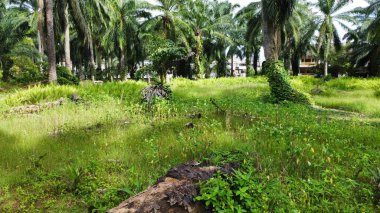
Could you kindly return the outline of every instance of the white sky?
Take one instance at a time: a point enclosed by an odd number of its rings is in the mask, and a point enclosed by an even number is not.
[[[366,0],[353,0],[353,4],[352,2],[347,8],[344,9],[347,10],[357,7],[361,7],[360,6],[364,7],[368,5],[365,1]],[[241,6],[245,6],[252,2],[256,1],[258,0],[229,0],[230,2],[241,5]],[[310,0],[311,2],[313,1],[311,0]]]

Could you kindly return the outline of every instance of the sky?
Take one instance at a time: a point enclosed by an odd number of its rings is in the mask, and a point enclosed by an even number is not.
[[[362,6],[366,6],[368,4],[363,0],[353,0],[353,4],[352,2],[347,8],[344,9],[347,10],[351,9],[353,8]],[[244,7],[245,6],[249,4],[251,2],[258,1],[256,0],[228,0],[233,3],[238,4]],[[310,1],[313,2],[312,0]]]

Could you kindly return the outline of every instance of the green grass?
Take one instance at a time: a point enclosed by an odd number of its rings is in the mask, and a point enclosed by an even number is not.
[[[336,181],[324,187],[339,187],[349,179],[357,183],[358,190],[344,190],[344,196],[334,196],[341,210],[347,207],[345,200],[349,195],[363,210],[372,210],[372,171],[380,165],[378,154],[380,150],[379,122],[372,122],[380,117],[379,99],[375,91],[380,80],[341,79],[323,83],[311,78],[296,78],[292,80],[292,85],[307,93],[318,85],[325,91],[329,91],[329,95],[323,94],[311,97],[317,105],[362,113],[357,114],[316,109],[292,104],[274,105],[263,100],[270,93],[266,78],[219,79],[192,81],[178,78],[172,82],[173,100],[160,102],[150,107],[140,102],[140,91],[147,84],[133,82],[96,85],[85,84],[78,86],[39,86],[3,94],[0,104],[3,113],[0,122],[0,212],[80,212],[97,209],[102,212],[146,188],[173,166],[191,160],[203,160],[219,153],[240,150],[258,160],[268,178],[285,177],[295,183],[313,180],[316,185],[325,181],[326,171]],[[68,101],[62,106],[31,115],[8,114],[7,110],[14,106],[52,101],[62,97],[69,98],[74,91],[84,99],[78,104]],[[304,196],[313,195],[304,184],[293,184],[294,190],[305,191]],[[193,113],[202,113],[202,119],[192,120],[188,115]],[[189,122],[194,122],[195,128],[190,130],[184,126]],[[295,206],[307,205],[300,199],[296,199]],[[217,110],[209,98],[214,99],[221,110]]]

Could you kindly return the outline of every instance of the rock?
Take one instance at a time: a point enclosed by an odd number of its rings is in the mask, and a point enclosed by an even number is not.
[[[189,115],[190,118],[193,119],[201,119],[202,118],[202,114],[200,113],[197,113]]]
[[[314,95],[319,95],[323,93],[323,90],[318,87],[315,87],[317,88],[313,88],[311,91],[311,94]]]
[[[185,126],[190,129],[194,128],[196,126],[191,122],[190,122],[185,125]]]
[[[80,99],[79,95],[75,93],[71,94],[70,100],[74,102],[78,102]]]
[[[203,204],[199,202],[194,202],[193,198],[197,196],[199,192],[198,183],[201,181],[207,181],[214,175],[216,171],[220,170],[224,172],[228,170],[232,172],[233,168],[228,166],[221,168],[213,166],[202,165],[196,162],[188,162],[190,163],[183,164],[173,168],[163,177],[158,180],[156,184],[150,187],[145,191],[130,198],[116,207],[108,211],[108,213],[138,213],[142,212],[171,213],[197,213],[212,212],[205,208]]]
[[[154,98],[169,99],[171,98],[171,91],[169,87],[168,86],[158,85],[153,85],[155,86],[150,86],[145,88],[142,92],[142,96],[143,100],[147,102],[151,102]]]

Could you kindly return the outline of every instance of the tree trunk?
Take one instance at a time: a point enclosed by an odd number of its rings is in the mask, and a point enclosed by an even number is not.
[[[260,49],[255,49],[254,51],[253,66],[255,71],[255,75],[258,75],[258,66],[260,55]]]
[[[38,0],[38,33],[37,31],[38,46],[39,52],[41,55],[45,53],[44,52],[45,42],[44,44],[45,39],[44,20],[45,22],[44,13],[44,0]]]
[[[94,51],[92,38],[90,42],[89,40],[90,57],[90,67],[91,75],[91,79],[94,83],[95,79],[95,60]]]
[[[126,77],[125,62],[126,64],[125,59],[125,54],[123,50],[120,50],[119,65],[120,80],[124,81]]]
[[[231,57],[231,61],[230,76],[233,77],[234,77],[234,60],[233,56],[234,58],[233,54]]]
[[[195,63],[194,61],[195,67],[195,73],[200,76],[199,77],[203,78],[204,70],[202,66],[201,60],[202,50],[203,48],[201,34],[202,33],[198,32],[196,34],[196,41],[195,58]]]
[[[328,62],[329,61],[325,60],[324,65],[324,76],[327,76],[328,74]]]
[[[292,66],[293,74],[294,76],[298,76],[300,72],[300,58],[298,56],[294,55],[293,54],[292,61]]]
[[[266,60],[270,60],[275,61],[279,59],[279,55],[281,44],[281,39],[280,34],[281,32],[278,25],[274,21],[269,19],[267,13],[266,15],[266,10],[263,10],[263,17],[262,21],[263,35],[264,33],[263,40],[264,52]]]
[[[82,74],[83,76],[83,70],[82,72],[83,68],[82,66],[83,64],[82,59],[80,59],[79,63],[78,76],[79,80],[83,80]]]
[[[245,55],[246,71],[246,77],[250,76],[253,74],[251,73],[253,68],[252,67],[251,62],[252,48],[248,46],[246,48],[248,49],[245,51]]]
[[[46,10],[46,17],[47,37],[47,43],[49,70],[49,82],[54,83],[58,82],[57,81],[56,64],[56,55],[55,44],[54,29],[53,8],[53,0],[45,0]]]
[[[66,0],[65,0],[64,17],[64,47],[65,61],[65,65],[68,70],[72,71],[73,67],[71,59],[70,40],[70,33],[69,14],[69,6]]]
[[[379,66],[378,57],[380,54],[380,46],[379,46],[375,49],[376,50],[372,52],[370,56],[370,61],[368,67],[368,72],[369,76],[373,77],[378,76],[380,76]]]

